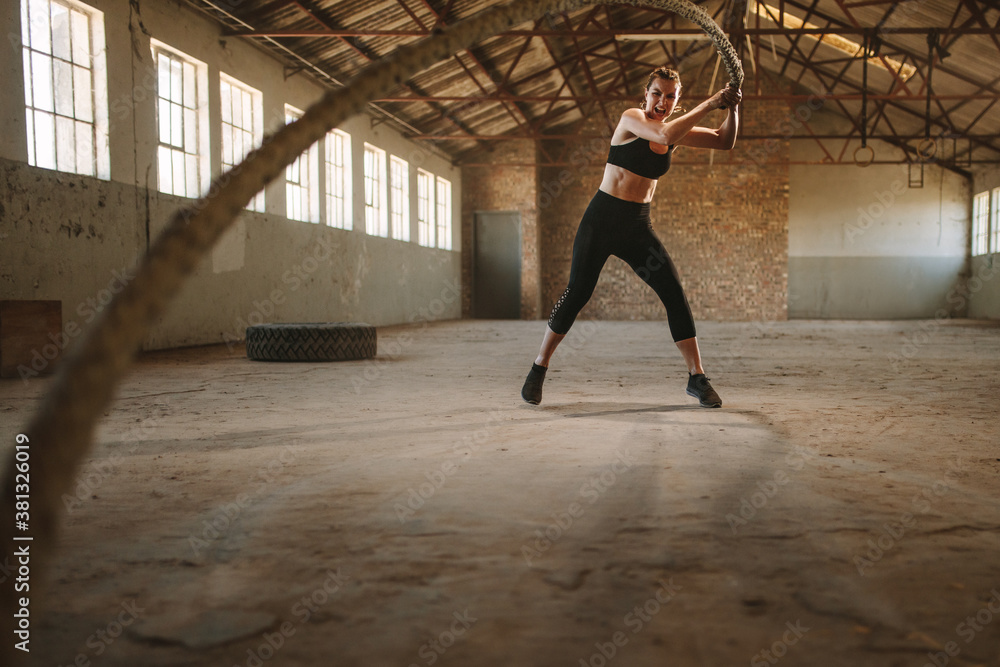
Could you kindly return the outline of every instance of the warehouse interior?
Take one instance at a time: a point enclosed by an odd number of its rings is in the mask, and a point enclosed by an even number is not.
[[[518,392],[568,278],[577,224],[603,177],[612,132],[623,111],[638,104],[650,70],[666,64],[682,76],[681,105],[689,109],[727,84],[727,69],[700,27],[660,7],[586,3],[511,26],[423,70],[324,135],[249,202],[142,337],[140,354],[98,423],[91,448],[59,495],[58,537],[32,545],[51,559],[33,584],[31,650],[8,655],[37,665],[731,665],[1000,665],[998,373],[1000,369],[1000,137],[1000,6],[977,0],[706,0],[698,3],[737,46],[745,73],[740,133],[733,151],[679,148],[651,206],[652,227],[677,265],[696,320],[705,369],[725,401],[721,410],[707,410],[683,392],[687,376],[656,295],[624,262],[613,257],[549,370],[542,405],[527,405]],[[0,436],[5,467],[67,358],[136,276],[137,267],[178,210],[198,207],[239,174],[241,160],[321,99],[396,52],[502,3],[481,0],[18,0],[0,6],[0,71],[8,90],[0,105]],[[354,361],[269,363],[246,358],[246,327],[271,323],[363,322],[377,327],[378,355]],[[44,327],[37,341],[12,352],[5,331]],[[8,557],[0,569],[6,602],[18,573]],[[725,114],[716,110],[701,123],[716,128]]]

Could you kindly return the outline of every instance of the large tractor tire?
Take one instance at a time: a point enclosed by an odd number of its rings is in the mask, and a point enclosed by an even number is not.
[[[374,357],[377,352],[376,327],[360,323],[283,323],[251,326],[246,329],[246,351],[248,359],[263,361],[321,361],[354,360]]]

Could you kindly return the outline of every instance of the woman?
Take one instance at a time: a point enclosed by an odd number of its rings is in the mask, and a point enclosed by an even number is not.
[[[568,287],[553,308],[540,351],[522,388],[522,399],[535,406],[541,402],[543,380],[552,355],[591,296],[607,258],[614,255],[624,260],[657,294],[666,308],[671,334],[688,367],[689,377],[686,393],[697,398],[703,407],[721,407],[721,400],[704,374],[692,315],[675,267],[651,227],[649,208],[659,178],[669,169],[671,156],[677,146],[729,150],[734,147],[739,125],[740,91],[727,87],[679,118],[667,121],[675,111],[681,92],[681,85],[677,71],[661,67],[650,73],[641,107],[628,109],[623,114],[613,135],[603,180],[581,221],[573,247],[572,262]],[[714,109],[728,109],[726,120],[716,129],[696,127],[696,123]]]

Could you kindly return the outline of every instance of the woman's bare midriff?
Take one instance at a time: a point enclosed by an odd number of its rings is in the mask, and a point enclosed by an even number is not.
[[[604,192],[619,199],[640,203],[647,203],[651,201],[655,192],[657,181],[639,176],[617,165],[606,164],[603,180],[599,189]]]

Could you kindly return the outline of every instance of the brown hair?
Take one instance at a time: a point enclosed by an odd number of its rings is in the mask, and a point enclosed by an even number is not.
[[[679,73],[675,70],[662,66],[653,70],[649,75],[644,90],[643,96],[640,100],[640,105],[645,105],[645,93],[650,87],[654,80],[658,78],[677,82],[679,89],[681,85]],[[675,112],[685,112],[680,106],[675,108]]]
[[[677,81],[679,87],[681,85],[679,73],[676,70],[670,69],[664,66],[661,66],[652,71],[649,76],[645,88],[647,91],[654,80],[654,79],[659,78],[676,81]]]

